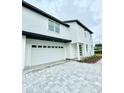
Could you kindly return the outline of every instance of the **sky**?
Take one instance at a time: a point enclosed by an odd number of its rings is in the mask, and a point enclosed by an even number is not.
[[[93,32],[93,37],[94,43],[102,43],[102,17],[101,15],[102,11],[101,6],[102,8],[102,1],[100,0],[23,0],[37,7],[51,15],[63,21],[68,20],[78,19],[81,22],[89,28]]]

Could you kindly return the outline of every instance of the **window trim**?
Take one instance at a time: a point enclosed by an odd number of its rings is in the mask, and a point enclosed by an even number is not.
[[[60,33],[60,24],[56,22],[54,23],[55,25],[54,24],[55,28],[56,29],[54,29],[56,33]],[[58,28],[58,32],[57,30]],[[58,26],[58,27],[57,28],[57,26]]]
[[[53,32],[60,33],[60,25],[61,27],[60,23],[54,21],[50,19],[48,19],[48,30]],[[52,26],[51,24],[50,26],[50,22],[53,24],[53,31],[52,29],[51,31],[50,27],[51,25]],[[57,28],[58,30],[59,31],[56,30]]]
[[[49,19],[48,22],[48,30],[50,31],[53,31],[54,32],[55,28],[54,29],[55,26],[54,21]],[[49,29],[51,28],[49,27],[52,26],[51,24],[50,26],[50,22],[53,24],[53,29],[54,30]]]

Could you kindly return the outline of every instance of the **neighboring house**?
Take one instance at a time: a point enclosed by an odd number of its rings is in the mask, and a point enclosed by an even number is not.
[[[22,3],[22,44],[23,52],[22,50],[23,56],[23,68],[28,67],[34,66],[47,63],[63,60],[67,59],[65,58],[76,59],[81,60],[82,57],[90,56],[94,55],[94,52],[92,34],[93,32],[91,31],[85,26],[80,22],[77,20],[62,21],[54,17],[35,7],[24,1]]]

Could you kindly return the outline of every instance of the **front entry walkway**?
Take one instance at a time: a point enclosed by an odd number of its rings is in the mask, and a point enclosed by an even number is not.
[[[59,65],[49,68],[43,69],[45,70],[40,70],[35,72],[31,72],[23,75],[23,93],[102,93],[101,90],[102,90],[101,85],[101,76],[102,62],[99,61],[98,63],[94,64],[90,64],[74,62],[70,62],[63,64]]]

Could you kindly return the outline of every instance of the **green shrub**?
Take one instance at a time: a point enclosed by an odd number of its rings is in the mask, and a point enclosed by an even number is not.
[[[97,50],[96,49],[95,54],[102,54],[102,51],[101,50]]]
[[[101,56],[97,56],[96,55],[89,57],[85,57],[82,61],[86,63],[94,63],[101,59],[103,57]]]

